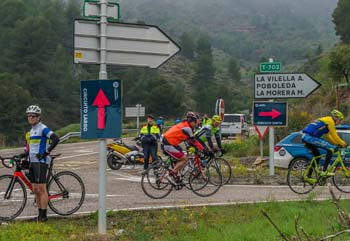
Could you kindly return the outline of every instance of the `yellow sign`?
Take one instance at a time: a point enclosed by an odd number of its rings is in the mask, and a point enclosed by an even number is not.
[[[76,52],[75,54],[75,58],[77,58],[81,59],[82,57],[82,52]]]

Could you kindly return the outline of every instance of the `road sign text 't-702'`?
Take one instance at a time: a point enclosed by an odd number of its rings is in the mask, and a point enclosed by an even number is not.
[[[304,98],[311,94],[314,91],[321,86],[318,82],[311,78],[309,75],[301,73],[295,73],[291,74],[255,74],[255,80],[254,89],[255,99],[293,98]]]

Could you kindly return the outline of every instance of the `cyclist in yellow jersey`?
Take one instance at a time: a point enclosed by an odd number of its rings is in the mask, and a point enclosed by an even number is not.
[[[338,136],[335,126],[340,124],[344,118],[344,115],[340,111],[336,110],[332,110],[330,116],[321,117],[314,122],[309,124],[304,128],[303,133],[302,140],[306,148],[310,150],[314,156],[320,156],[319,148],[323,149],[327,151],[325,162],[323,169],[323,175],[332,175],[332,173],[328,174],[325,173],[329,164],[331,158],[333,154],[337,149],[337,147],[345,147],[346,143]],[[318,157],[316,161],[319,163],[320,157]]]

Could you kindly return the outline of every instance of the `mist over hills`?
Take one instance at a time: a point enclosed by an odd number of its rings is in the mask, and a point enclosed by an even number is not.
[[[246,61],[256,62],[263,57],[276,57],[282,61],[292,62],[308,58],[319,48],[327,49],[333,46],[338,39],[335,33],[331,15],[338,1],[333,0],[296,0],[292,1],[282,0],[218,0],[214,1],[206,0],[182,0],[178,1],[164,0],[122,0],[121,5],[121,13],[124,22],[134,22],[139,21],[160,26],[165,31],[176,40],[180,37],[183,32],[189,32],[196,36],[203,34],[210,36],[213,46]]]

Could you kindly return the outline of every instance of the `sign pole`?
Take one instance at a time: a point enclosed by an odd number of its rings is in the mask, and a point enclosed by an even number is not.
[[[137,109],[137,130],[139,133],[139,124],[140,110],[141,104],[138,104],[136,105]]]
[[[98,232],[101,234],[106,234],[106,155],[107,157],[106,148],[106,139],[99,139],[99,149],[100,147],[99,154],[99,198],[98,221]],[[107,37],[106,39],[107,30],[106,32],[107,26],[107,0],[100,0],[100,17],[101,15],[100,22],[100,65],[99,80],[107,80],[107,74],[106,53],[106,45]]]
[[[274,127],[270,127],[269,134],[269,172],[270,176],[273,176],[274,174]],[[273,63],[273,58],[270,58],[269,61],[271,63]],[[271,98],[270,102],[274,102],[273,98],[272,100]]]

